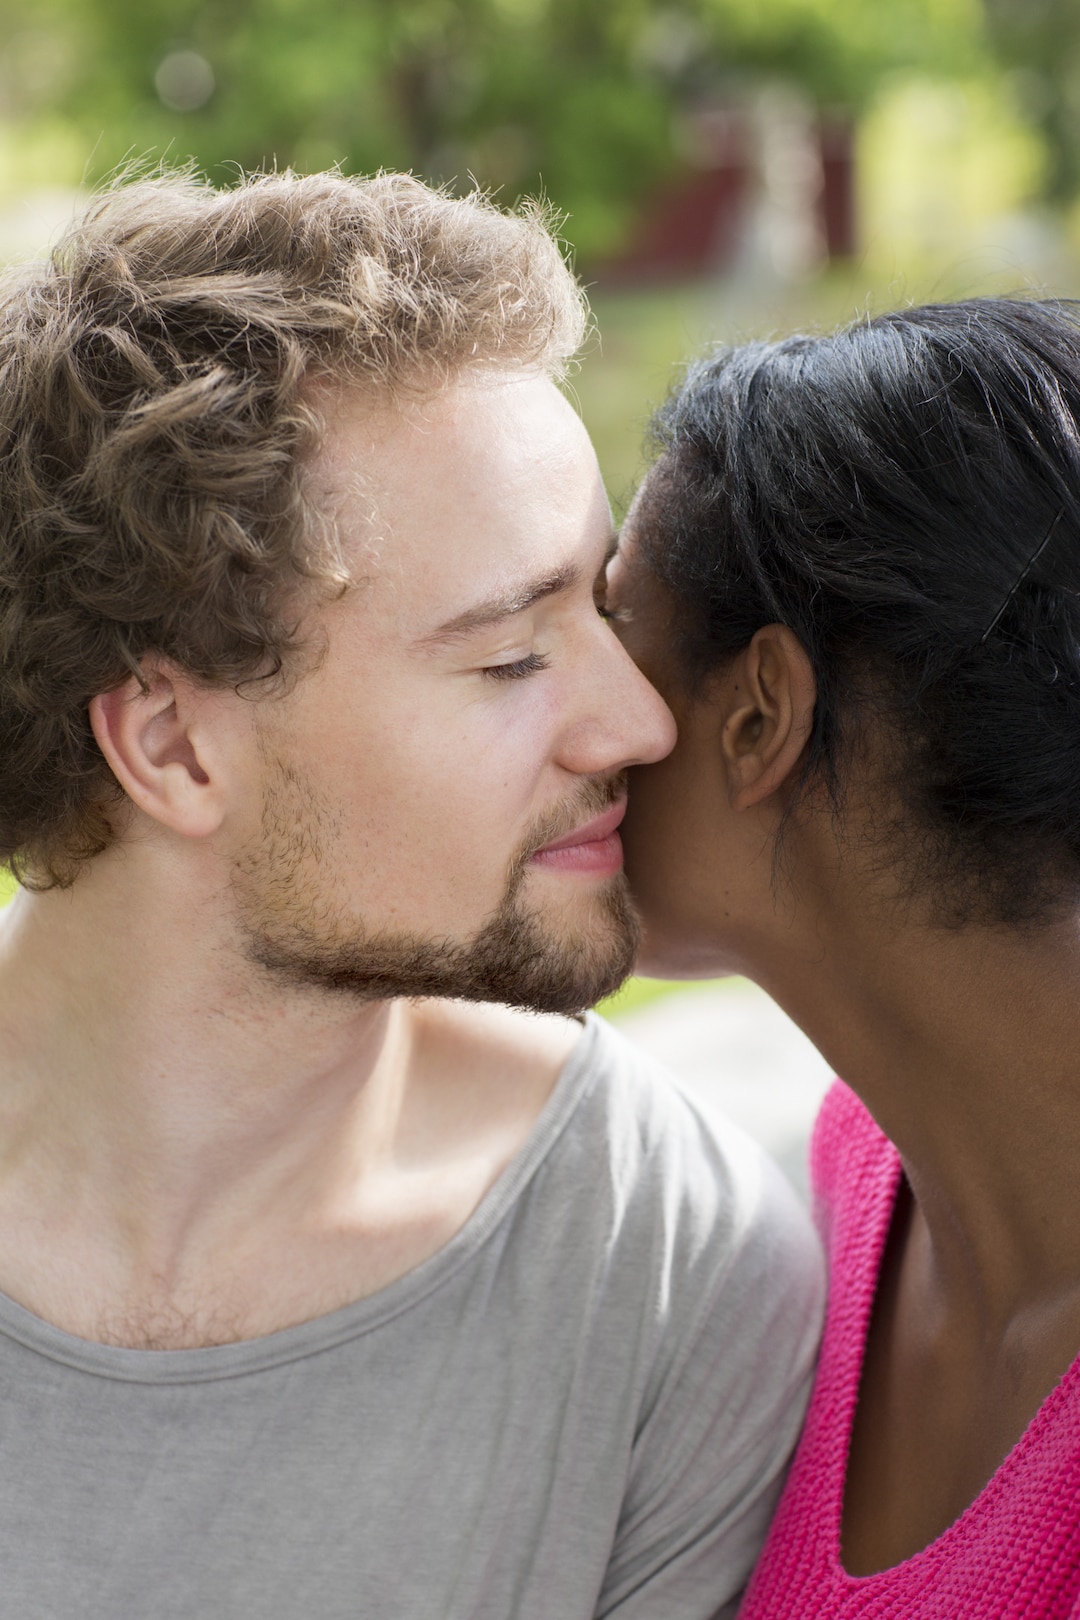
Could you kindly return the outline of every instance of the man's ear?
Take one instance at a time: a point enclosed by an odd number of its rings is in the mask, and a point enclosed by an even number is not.
[[[161,824],[184,837],[208,837],[220,827],[226,809],[211,720],[219,694],[200,687],[185,672],[167,662],[146,663],[142,683],[133,676],[120,687],[93,697],[88,712],[97,743],[123,790],[136,807]]]
[[[733,809],[748,809],[765,800],[792,778],[811,733],[816,697],[816,683],[810,659],[797,636],[785,625],[773,624],[758,629],[748,646],[726,672],[725,684],[729,710],[722,731],[722,746]]]

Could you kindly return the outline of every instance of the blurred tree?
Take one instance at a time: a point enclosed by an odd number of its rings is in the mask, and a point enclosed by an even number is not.
[[[883,74],[903,70],[950,76],[978,72],[986,61],[980,0],[703,0],[721,46],[742,66],[778,74],[796,81],[823,101],[858,109],[873,98]]]
[[[584,255],[609,248],[625,229],[638,198],[677,161],[671,140],[672,112],[687,100],[727,90],[747,75],[780,74],[797,79],[822,100],[858,105],[884,72],[900,67],[970,65],[979,52],[979,0],[591,0],[356,0],[344,8],[335,0],[62,0],[0,0],[0,124],[19,130],[21,141],[60,124],[76,134],[90,180],[149,153],[195,158],[219,179],[233,168],[290,163],[307,169],[339,162],[354,171],[390,165],[465,185],[470,174],[509,197],[542,189],[573,216],[569,231]]]
[[[1058,204],[1072,202],[1080,189],[1080,9],[1075,0],[984,0],[990,37],[1008,77],[1020,110],[1044,133],[1048,147],[1047,199]]]

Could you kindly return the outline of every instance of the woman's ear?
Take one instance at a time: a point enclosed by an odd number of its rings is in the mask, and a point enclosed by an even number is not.
[[[142,682],[133,676],[120,687],[93,697],[89,707],[90,722],[98,745],[118,781],[133,805],[162,825],[185,837],[204,838],[217,831],[225,814],[225,799],[215,766],[219,752],[214,745],[212,717],[222,694],[201,687],[184,672],[166,661],[145,665]]]
[[[811,734],[816,696],[816,683],[810,659],[796,635],[785,625],[773,624],[758,629],[748,646],[724,672],[728,712],[722,731],[722,749],[730,786],[732,808],[747,809],[762,802],[792,779]]]

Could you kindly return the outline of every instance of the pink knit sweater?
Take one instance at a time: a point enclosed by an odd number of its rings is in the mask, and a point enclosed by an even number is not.
[[[900,1176],[899,1156],[852,1092],[838,1081],[826,1098],[814,1132],[811,1160],[817,1215],[830,1260],[830,1295],[820,1364],[804,1430],[768,1540],[739,1613],[739,1620],[847,1620],[854,1616],[915,1620],[1080,1620],[1080,1358],[1072,1365],[981,1493],[937,1540],[897,1566],[865,1577],[849,1577],[839,1561],[844,1474],[869,1318]]]

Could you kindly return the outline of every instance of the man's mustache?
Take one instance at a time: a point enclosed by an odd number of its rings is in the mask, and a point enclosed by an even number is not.
[[[628,775],[625,769],[608,778],[592,778],[584,782],[572,800],[554,808],[539,819],[530,832],[523,847],[514,861],[515,872],[521,870],[536,853],[550,843],[567,835],[580,825],[606,810],[626,795]]]

